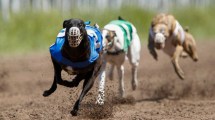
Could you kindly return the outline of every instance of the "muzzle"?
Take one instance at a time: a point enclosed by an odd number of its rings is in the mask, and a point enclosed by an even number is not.
[[[155,36],[155,43],[164,43],[165,42],[165,38],[163,34],[161,33],[157,33]]]
[[[80,32],[80,29],[77,27],[71,27],[69,30],[68,36],[68,40],[69,44],[71,47],[75,47],[79,46],[79,45],[81,42],[83,38]]]
[[[155,46],[157,49],[161,49],[165,47],[165,38],[166,40],[165,36],[161,33],[157,33],[156,35],[155,33],[154,43],[155,41]]]

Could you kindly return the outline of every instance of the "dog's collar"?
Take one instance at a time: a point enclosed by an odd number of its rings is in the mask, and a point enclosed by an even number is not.
[[[122,48],[121,50],[115,51],[107,51],[105,52],[109,55],[118,55],[125,52]]]

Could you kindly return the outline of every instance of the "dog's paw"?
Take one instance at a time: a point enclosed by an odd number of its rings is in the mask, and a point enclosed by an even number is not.
[[[102,105],[104,105],[104,94],[99,95],[101,94],[99,94],[95,104]]]
[[[47,91],[44,91],[43,96],[46,97],[52,94],[49,90],[45,90]]]
[[[138,81],[133,79],[131,83],[132,85],[132,90],[136,90],[138,85]]]
[[[153,56],[153,58],[157,61],[158,61],[158,57],[157,56]]]
[[[136,90],[137,88],[137,84],[134,84],[132,81],[132,90]]]
[[[77,116],[77,110],[73,110],[70,112],[72,115],[73,116]]]

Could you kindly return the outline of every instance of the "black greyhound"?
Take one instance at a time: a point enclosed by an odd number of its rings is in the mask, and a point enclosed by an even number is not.
[[[83,89],[71,112],[72,116],[76,116],[79,109],[79,106],[83,98],[92,87],[94,83],[94,81],[100,72],[100,71],[102,64],[102,36],[99,30],[96,26],[91,26],[87,25],[82,21],[84,20],[76,19],[68,19],[70,20],[65,20],[63,23],[63,28],[59,34],[58,35],[55,44],[50,47],[51,58],[53,63],[54,69],[54,80],[50,89],[45,91],[44,90],[43,96],[45,97],[51,95],[57,88],[57,84],[59,84],[68,87],[77,87],[82,79],[83,81],[84,79],[83,88]],[[66,70],[65,71],[72,75],[76,75],[75,77],[72,81],[62,80],[61,73],[62,70]],[[94,45],[97,44],[97,46]],[[90,31],[89,33],[87,32]]]

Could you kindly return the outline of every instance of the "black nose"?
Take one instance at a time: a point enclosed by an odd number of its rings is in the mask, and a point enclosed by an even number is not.
[[[104,38],[109,39],[110,37],[110,35],[106,35],[106,37]]]

